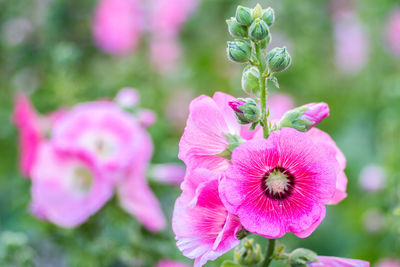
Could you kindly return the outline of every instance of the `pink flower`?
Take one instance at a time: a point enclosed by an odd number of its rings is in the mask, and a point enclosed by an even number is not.
[[[131,108],[135,107],[138,103],[140,98],[138,93],[135,89],[129,88],[124,88],[120,90],[115,98],[115,103],[116,101],[117,105],[123,108]]]
[[[170,184],[174,185],[178,185],[182,182],[185,175],[185,167],[180,164],[175,164],[171,163],[169,164],[163,164],[153,165],[150,172],[151,176],[156,180],[162,183]]]
[[[142,29],[142,18],[143,14],[138,0],[100,0],[94,14],[93,27],[93,33],[95,41],[99,48],[105,52],[113,54],[125,54],[135,49],[138,43],[140,33]]]
[[[143,131],[136,132],[136,138],[141,144],[140,148],[137,152],[125,177],[117,184],[117,191],[121,206],[128,212],[134,216],[151,231],[156,232],[162,230],[165,226],[165,219],[159,203],[157,199],[147,184],[146,179],[146,173],[149,162],[151,158],[153,149],[151,140],[147,133]]]
[[[179,153],[178,157],[188,166],[193,167],[204,167],[213,170],[224,171],[228,166],[228,161],[224,158],[217,155],[222,152],[227,148],[228,142],[226,135],[228,134],[246,139],[251,139],[254,135],[256,131],[249,131],[247,126],[241,126],[237,121],[236,117],[231,109],[229,105],[229,101],[235,101],[233,97],[223,93],[217,92],[212,98],[203,95],[193,100],[190,105],[190,111],[185,130],[179,145]]]
[[[155,123],[157,119],[157,116],[153,111],[149,110],[145,110],[143,109],[139,111],[138,112],[137,116],[140,123],[143,127],[147,128],[154,124]]]
[[[320,256],[318,256],[318,258],[319,262],[315,262],[307,264],[308,266],[313,267],[368,267],[370,266],[369,262],[364,261],[360,260],[351,259],[334,257]]]
[[[335,193],[332,199],[327,204],[336,204],[343,200],[343,199],[347,197],[346,189],[347,187],[347,177],[344,171],[346,164],[346,159],[342,151],[338,148],[336,144],[328,134],[316,128],[314,128],[307,132],[307,135],[310,136],[316,145],[324,147],[328,151],[335,157],[337,162],[336,167],[336,176],[337,174],[336,183],[336,188]]]
[[[307,128],[310,129],[318,124],[325,118],[329,116],[329,108],[327,104],[323,102],[319,103],[313,103],[307,104],[301,107],[307,108],[304,112],[300,119],[313,123],[312,125]]]
[[[177,241],[177,245],[184,255],[190,258],[195,258],[194,266],[197,267],[203,266],[208,260],[214,260],[240,243],[235,234],[241,229],[240,223],[237,217],[227,212],[219,196],[218,189],[218,179],[219,175],[204,169],[197,169],[187,176],[185,187],[182,184],[183,194],[176,200],[172,223],[173,228]]]
[[[387,259],[383,259],[379,261],[376,265],[376,267],[400,267],[400,261],[398,259],[392,258],[385,258]]]
[[[183,263],[174,261],[165,260],[163,260],[159,262],[156,267],[188,267],[190,266]]]
[[[32,167],[31,175],[32,185],[31,191],[32,197],[32,201],[31,205],[33,214],[40,218],[45,219],[60,226],[67,227],[74,227],[86,221],[88,217],[97,212],[112,195],[113,191],[113,186],[103,174],[89,158],[83,153],[64,153],[57,150],[48,142],[40,143],[37,159]]]
[[[181,48],[179,43],[176,37],[166,36],[161,36],[159,37],[154,37],[151,42],[150,47],[150,60],[155,69],[160,73],[166,73],[171,72],[177,68],[181,55]]]
[[[359,178],[359,183],[362,189],[363,189],[368,192],[377,192],[381,190],[385,187],[387,178],[386,179],[386,174],[384,170],[381,166],[373,164],[369,164],[362,169]]]
[[[396,56],[400,57],[400,9],[398,8],[397,8],[390,14],[388,24],[386,30],[386,41],[389,48],[392,53]]]
[[[219,188],[222,200],[229,212],[238,216],[244,228],[250,232],[270,238],[278,238],[291,231],[301,238],[309,236],[325,217],[325,204],[329,203],[334,195],[335,191],[337,161],[333,154],[323,146],[318,145],[306,134],[290,128],[284,128],[272,133],[268,139],[259,138],[248,141],[236,148],[232,153],[231,164],[225,173],[225,177],[221,181]]]
[[[338,69],[345,73],[351,74],[355,74],[359,72],[367,62],[369,57],[369,39],[363,25],[354,12],[350,10],[350,11],[339,13],[333,17],[334,23],[334,34],[336,53],[335,61]]]
[[[113,102],[100,101],[96,102],[84,103],[76,106],[55,123],[52,135],[52,140],[57,148],[68,151],[83,151],[93,158],[94,162],[111,171],[122,171],[132,164],[133,161],[141,155],[138,152],[142,145],[137,137],[137,134],[144,131],[130,114],[121,110]]]
[[[294,102],[291,96],[286,94],[282,94],[280,93],[278,94],[273,94],[269,97],[267,101],[267,105],[269,109],[270,114],[269,117],[270,120],[278,120],[289,110],[293,108],[294,108]]]
[[[19,93],[16,98],[14,116],[14,121],[19,131],[20,157],[20,167],[21,171],[25,176],[29,176],[32,166],[35,160],[37,155],[37,151],[40,143],[43,138],[40,128],[39,116],[36,113],[29,100],[25,94]]]

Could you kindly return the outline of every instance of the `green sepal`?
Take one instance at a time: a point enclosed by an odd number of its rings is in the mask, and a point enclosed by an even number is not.
[[[221,267],[241,267],[243,266],[230,260],[225,260],[221,265]]]
[[[267,79],[270,81],[274,84],[275,87],[279,89],[280,88],[278,80],[275,76],[271,76]]]
[[[250,126],[249,130],[253,131],[253,129],[254,131],[257,125],[258,125],[259,121],[256,122],[255,122]]]

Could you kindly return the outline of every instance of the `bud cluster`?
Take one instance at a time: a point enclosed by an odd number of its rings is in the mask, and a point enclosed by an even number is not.
[[[227,55],[230,60],[237,63],[247,64],[243,72],[241,82],[243,91],[253,98],[264,100],[266,93],[266,79],[270,80],[278,87],[277,79],[274,74],[285,70],[291,65],[291,58],[285,47],[281,48],[275,48],[268,52],[266,51],[267,47],[271,40],[270,27],[275,23],[275,15],[273,9],[269,7],[264,10],[258,3],[253,9],[238,5],[235,16],[227,20],[228,29],[230,34],[236,40],[228,42],[227,51]],[[237,110],[233,108],[240,124],[248,124],[250,123],[257,124],[261,118],[266,126],[266,116],[265,107],[259,111],[256,103],[251,103],[246,99],[246,104]]]

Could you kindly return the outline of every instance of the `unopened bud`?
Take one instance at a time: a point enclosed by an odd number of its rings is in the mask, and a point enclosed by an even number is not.
[[[254,7],[256,8],[253,8],[252,13],[252,15],[254,19],[261,18],[262,16],[262,12],[263,12],[262,8],[260,4],[258,4]]]
[[[300,267],[305,266],[303,267],[309,266],[306,264],[312,262],[316,262],[318,261],[317,254],[314,252],[310,250],[302,248],[298,248],[290,253],[289,257],[287,261],[288,261],[289,266],[294,267]]]
[[[255,19],[249,28],[249,37],[254,41],[259,41],[263,40],[267,38],[269,34],[269,29],[267,24],[262,20],[258,18],[256,19]]]
[[[236,13],[236,19],[239,24],[246,26],[250,26],[254,19],[252,15],[252,12],[250,8],[244,7],[239,5],[237,8]]]
[[[247,62],[250,58],[251,54],[251,47],[249,43],[245,41],[241,40],[234,40],[236,41],[232,41],[228,42],[227,53],[228,58],[234,62],[243,63]]]
[[[245,92],[251,96],[256,97],[260,96],[260,90],[259,85],[260,74],[258,68],[257,68],[253,66],[244,71],[242,76],[241,85],[242,83],[242,88]]]
[[[236,247],[234,255],[236,263],[237,261],[240,265],[249,266],[254,266],[261,262],[263,258],[261,251],[261,248],[259,244],[254,244],[254,240],[252,239],[244,239],[242,245],[242,247]]]
[[[249,36],[248,35],[247,27],[239,23],[236,19],[236,18],[233,17],[227,20],[226,21],[226,22],[228,26],[228,30],[231,36],[239,38],[245,37]]]
[[[291,62],[291,58],[285,47],[281,48],[278,47],[273,49],[267,54],[266,59],[270,71],[277,73],[277,72],[281,72],[285,70],[290,66]]]
[[[311,103],[288,111],[284,114],[280,121],[280,127],[286,127],[293,128],[301,132],[305,132],[309,130],[313,127],[320,123],[323,119],[329,116],[329,108],[327,104],[322,102],[323,103]]]
[[[271,41],[271,35],[268,35],[264,40],[260,41],[260,45],[262,49],[266,49],[268,45]]]
[[[274,23],[275,19],[275,16],[274,11],[271,7],[267,7],[269,8],[263,10],[262,16],[262,20],[267,23],[268,26],[270,26]]]
[[[239,123],[242,124],[247,124],[257,122],[260,118],[260,112],[259,108],[257,104],[253,99],[249,98],[238,98],[237,100],[229,102],[229,105],[233,110],[234,111]]]

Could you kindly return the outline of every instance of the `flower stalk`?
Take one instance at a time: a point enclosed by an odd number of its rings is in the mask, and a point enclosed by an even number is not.
[[[275,247],[276,243],[276,239],[269,239],[268,245],[264,261],[263,261],[261,266],[264,267],[268,267],[271,262],[274,255]]]

